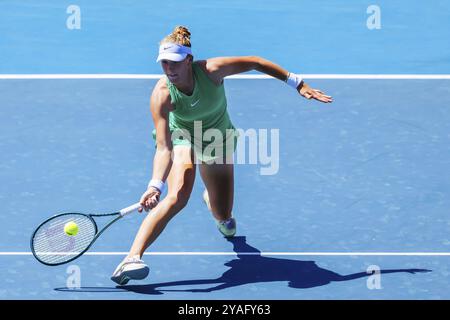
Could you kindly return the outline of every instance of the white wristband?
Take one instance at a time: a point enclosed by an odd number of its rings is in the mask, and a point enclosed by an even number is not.
[[[287,84],[295,89],[297,89],[299,85],[300,85],[303,80],[301,76],[293,73],[288,73],[288,76],[286,82]]]
[[[159,190],[161,194],[162,192],[163,194],[165,184],[164,182],[160,180],[152,179],[149,183],[147,189],[151,187],[153,187]]]

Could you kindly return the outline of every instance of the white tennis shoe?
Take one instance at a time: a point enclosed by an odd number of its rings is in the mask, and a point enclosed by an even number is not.
[[[224,221],[222,221],[216,220],[216,225],[218,229],[222,234],[224,236],[227,238],[235,237],[234,236],[236,233],[236,221],[234,217],[232,217]],[[203,199],[207,206],[210,211],[211,211],[210,201],[209,200],[209,196],[207,190],[204,190],[203,195]]]
[[[147,277],[149,272],[149,268],[144,262],[138,255],[129,258],[125,258],[118,266],[111,277],[111,280],[115,282],[120,285],[124,285],[128,283],[129,280],[141,280]]]
[[[231,238],[235,236],[236,232],[236,222],[235,218],[232,217],[224,221],[220,221],[216,220],[216,224],[218,229],[222,234],[223,236],[227,238]]]

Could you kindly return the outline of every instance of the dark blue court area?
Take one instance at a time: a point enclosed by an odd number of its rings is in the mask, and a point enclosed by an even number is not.
[[[284,299],[288,300],[313,299],[450,299],[450,44],[450,3],[438,0],[425,7],[418,1],[376,1],[381,13],[381,29],[369,29],[367,8],[375,3],[355,0],[338,3],[326,1],[207,1],[167,2],[77,1],[73,3],[54,1],[5,1],[0,4],[0,226],[0,299],[181,299]],[[151,176],[155,148],[152,136],[153,124],[149,108],[150,95],[162,68],[155,62],[159,41],[177,25],[187,25],[192,33],[193,48],[197,59],[233,55],[260,55],[292,71],[309,75],[304,81],[334,97],[332,105],[304,99],[283,83],[274,79],[241,78],[225,80],[229,114],[237,129],[269,132],[268,157],[258,156],[256,163],[235,164],[235,197],[233,213],[239,223],[235,239],[223,239],[202,199],[203,183],[198,172],[190,202],[171,222],[143,258],[151,269],[148,278],[117,287],[109,277],[128,251],[145,214],[133,214],[116,223],[101,236],[86,255],[64,266],[48,267],[35,260],[30,251],[30,238],[34,229],[45,219],[59,212],[103,213],[116,211],[138,201]],[[67,28],[68,8],[72,3],[81,9],[81,29]],[[344,79],[348,74],[366,74],[368,79]],[[387,76],[378,80],[375,75],[405,75],[404,80]],[[62,79],[45,79],[46,75],[60,74]],[[277,140],[270,140],[271,129],[278,132]],[[129,78],[115,79],[111,75],[129,74]],[[439,75],[434,80],[420,75]],[[272,174],[261,174],[270,167]],[[139,80],[138,75],[151,75]]]

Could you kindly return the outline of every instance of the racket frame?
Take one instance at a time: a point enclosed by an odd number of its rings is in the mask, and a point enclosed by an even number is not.
[[[73,212],[67,212],[65,213],[57,214],[49,218],[43,222],[36,228],[31,237],[30,242],[31,251],[34,257],[41,263],[48,266],[56,266],[68,263],[78,258],[90,249],[90,248],[102,233],[114,223],[123,217],[120,212],[111,213],[105,214],[88,214]],[[86,217],[90,219],[94,226],[95,230],[95,234],[93,238],[89,244],[85,249],[75,256],[68,260],[62,262],[56,263],[49,263],[41,260],[38,256],[35,250],[34,245],[34,239],[36,234],[42,226],[51,220],[52,220],[65,215],[78,215]],[[98,226],[96,222],[92,217],[100,217],[115,216],[119,216],[109,221],[99,232]]]
[[[47,219],[38,226],[34,231],[31,237],[30,241],[30,245],[33,256],[41,263],[45,265],[52,266],[56,266],[68,263],[78,258],[84,254],[89,249],[102,233],[114,223],[122,218],[127,215],[142,207],[139,202],[122,209],[118,212],[102,214],[89,214],[73,212],[69,212],[57,214]],[[34,248],[34,238],[37,232],[43,225],[49,221],[58,217],[71,214],[74,215],[79,215],[84,216],[89,218],[93,224],[95,228],[95,233],[94,237],[87,247],[81,252],[77,255],[66,261],[61,262],[57,263],[50,263],[43,261],[39,259]],[[106,217],[108,216],[117,216],[117,217],[108,222],[99,232],[98,227],[96,222],[92,217]]]

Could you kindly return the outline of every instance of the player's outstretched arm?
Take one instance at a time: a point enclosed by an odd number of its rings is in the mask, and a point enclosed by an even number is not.
[[[308,99],[313,99],[325,103],[329,103],[333,101],[331,96],[327,95],[319,89],[314,89],[304,82],[300,76],[289,72],[280,66],[266,59],[256,56],[242,56],[240,57],[221,57],[208,59],[206,62],[206,68],[212,78],[218,83],[219,83],[227,76],[255,70],[266,74],[285,82],[296,89],[300,95]]]
[[[164,81],[160,80],[154,90],[151,97],[151,103],[150,108],[156,131],[156,150],[153,163],[153,171],[152,178],[149,183],[148,188],[141,197],[139,202],[143,206],[139,210],[139,212],[148,211],[155,207],[159,202],[161,194],[164,188],[165,182],[173,162],[171,157],[173,148],[168,124],[169,112],[172,108],[170,101],[170,96]]]

